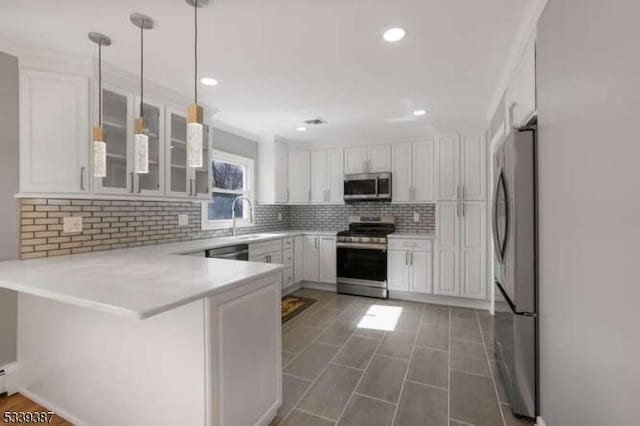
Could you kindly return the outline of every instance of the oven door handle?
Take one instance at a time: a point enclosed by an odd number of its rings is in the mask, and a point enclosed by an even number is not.
[[[375,244],[359,243],[350,243],[338,242],[336,245],[337,248],[348,248],[374,250],[386,251],[386,245]]]

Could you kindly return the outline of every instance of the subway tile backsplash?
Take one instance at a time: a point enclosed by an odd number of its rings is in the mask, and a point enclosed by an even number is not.
[[[315,230],[340,230],[348,228],[348,217],[352,215],[371,216],[391,215],[396,218],[396,232],[409,233],[433,233],[435,229],[435,204],[394,204],[387,202],[359,202],[343,205],[297,205],[289,206],[290,229]],[[419,222],[414,222],[413,217],[414,212],[419,214]]]
[[[21,203],[20,256],[24,259],[72,254],[182,241],[231,235],[231,229],[201,231],[201,204],[197,202],[165,202],[143,201],[46,199],[23,199]],[[287,206],[256,205],[255,210],[255,226],[238,228],[238,233],[269,232],[288,229],[289,225],[288,210]],[[78,233],[63,233],[63,216],[83,216],[83,231]],[[187,214],[189,218],[188,226],[178,226],[178,214]],[[278,213],[282,213],[282,221],[278,217]]]
[[[23,199],[21,203],[20,256],[25,259],[81,253],[231,235],[231,229],[201,231],[201,202],[171,202],[112,200],[38,199]],[[347,228],[349,215],[377,216],[382,215],[392,215],[396,217],[397,232],[418,233],[430,233],[435,231],[435,204],[396,204],[377,202],[362,202],[348,205],[308,205],[292,206],[259,204],[255,206],[255,226],[238,228],[238,233],[270,232],[289,229],[304,230],[341,230]],[[76,233],[64,233],[62,224],[64,216],[83,216],[83,231]],[[189,218],[188,226],[178,226],[178,214],[187,214]],[[413,221],[413,213],[418,213],[420,217],[419,223]]]

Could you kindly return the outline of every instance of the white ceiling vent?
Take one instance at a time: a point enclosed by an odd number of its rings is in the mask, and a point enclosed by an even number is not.
[[[319,117],[311,119],[308,120],[305,120],[304,123],[309,126],[326,125],[327,123],[327,121]]]

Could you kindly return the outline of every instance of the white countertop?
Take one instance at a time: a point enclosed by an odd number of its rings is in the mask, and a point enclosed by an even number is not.
[[[435,239],[435,233],[394,233],[387,235],[387,237],[388,238],[395,239],[393,238],[402,239]]]
[[[319,231],[284,231],[262,234],[257,234],[257,238],[246,239],[246,235],[197,240],[84,254],[29,260],[0,262],[0,287],[126,317],[143,319],[223,291],[232,286],[252,281],[282,269],[282,265],[205,258],[203,253],[206,249],[242,243],[250,243],[304,234],[318,235],[335,233]],[[202,251],[202,258],[179,255]]]

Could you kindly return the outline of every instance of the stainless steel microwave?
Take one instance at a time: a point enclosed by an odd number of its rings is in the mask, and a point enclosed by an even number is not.
[[[382,173],[346,174],[344,182],[344,201],[364,201],[368,200],[387,201],[391,200],[391,172],[384,172]]]

